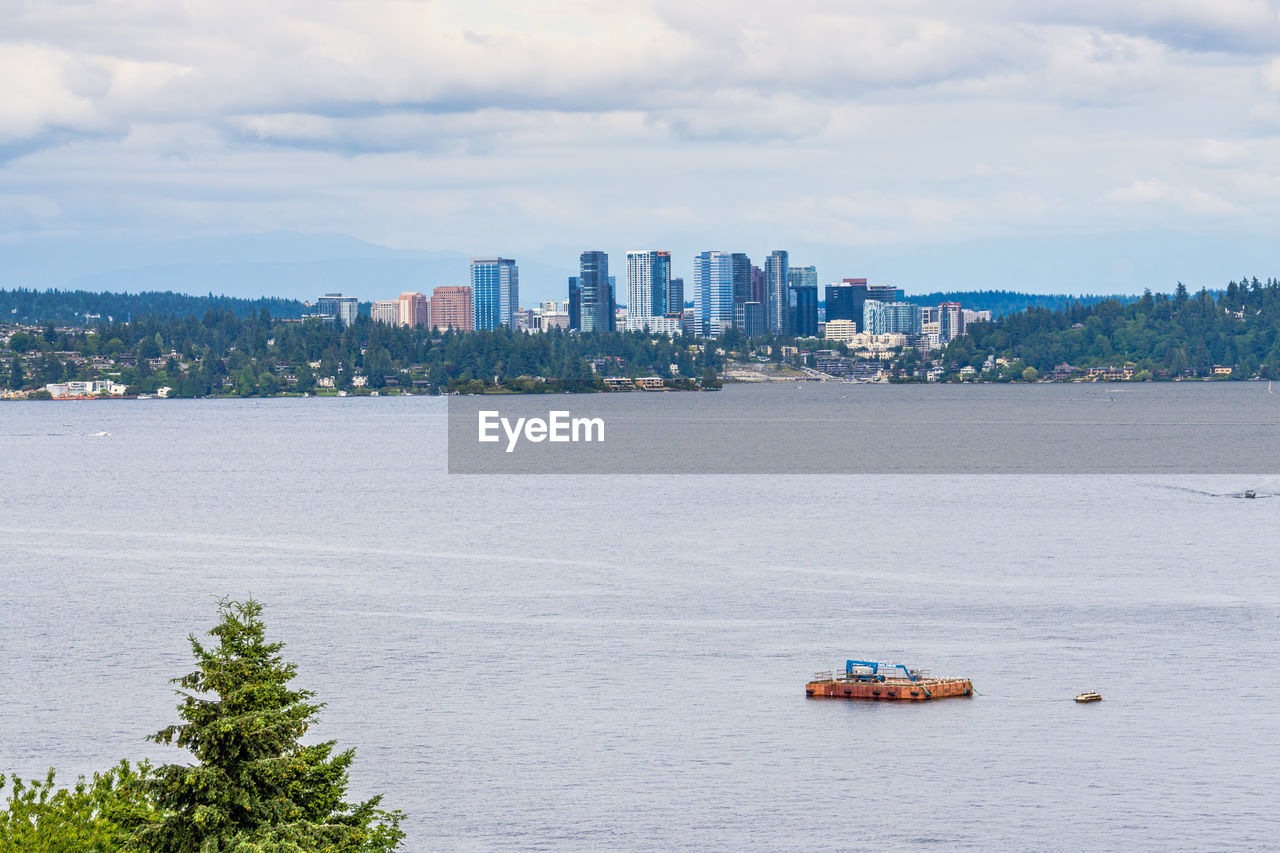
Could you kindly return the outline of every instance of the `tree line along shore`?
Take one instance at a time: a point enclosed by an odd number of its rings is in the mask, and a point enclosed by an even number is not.
[[[302,306],[287,300],[245,300],[165,294],[94,294],[0,290],[0,318],[18,315],[19,296],[25,321],[0,325],[0,392],[9,397],[42,398],[58,383],[110,382],[128,396],[163,393],[175,397],[398,393],[593,392],[637,387],[630,379],[660,380],[661,388],[692,389],[717,386],[727,367],[742,365],[821,376],[826,373],[871,376],[888,381],[982,381],[1244,379],[1280,379],[1280,280],[1253,278],[1230,282],[1224,290],[1190,292],[1180,283],[1172,293],[1076,301],[1055,309],[1035,304],[969,326],[944,348],[925,353],[911,347],[868,353],[824,338],[745,337],[733,328],[717,339],[655,336],[640,332],[571,333],[560,329],[530,335],[510,330],[463,331],[391,326],[361,316],[349,325],[283,316]],[[91,310],[116,303],[134,311],[123,317]]]

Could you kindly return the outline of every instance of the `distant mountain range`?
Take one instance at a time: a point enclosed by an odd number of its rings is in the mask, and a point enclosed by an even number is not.
[[[323,292],[338,291],[366,301],[393,297],[405,290],[429,291],[436,286],[466,284],[469,278],[469,256],[463,252],[395,249],[340,234],[308,234],[280,231],[160,241],[0,236],[0,289],[30,288],[125,293],[148,291],[222,295],[252,299],[272,297],[313,301]],[[1140,294],[1144,288],[1168,292],[1181,280],[1194,290],[1229,279],[1226,267],[1270,268],[1269,243],[1245,236],[1152,232],[1085,236],[1007,237],[921,247],[898,245],[849,247],[793,245],[790,259],[797,264],[817,264],[821,285],[851,274],[904,287],[911,301],[934,304],[949,293],[964,305],[1004,313],[1032,304],[1057,307],[1070,298],[1063,291]],[[566,244],[511,254],[520,264],[521,302],[529,308],[543,300],[567,298],[567,278],[576,273],[578,250]],[[694,257],[690,235],[656,235],[654,245],[670,246],[674,259]],[[619,302],[627,301],[623,247],[612,247]],[[690,293],[687,265],[677,263],[672,272],[683,273]]]
[[[152,243],[60,241],[48,240],[15,245],[0,245],[0,290],[22,288],[125,293],[170,291],[189,294],[216,294],[251,299],[266,296],[313,301],[324,292],[341,292],[367,300],[391,298],[406,290],[431,291],[434,287],[469,283],[469,256],[459,253],[391,249],[343,235],[313,235],[290,232],[272,232]],[[519,260],[522,293],[566,293],[570,271],[528,260]]]

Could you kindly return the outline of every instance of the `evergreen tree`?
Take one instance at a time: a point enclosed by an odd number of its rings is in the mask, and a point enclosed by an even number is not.
[[[297,667],[279,656],[284,644],[267,642],[259,603],[224,601],[219,604],[220,623],[208,633],[217,643],[207,647],[193,635],[189,638],[197,666],[194,671],[178,679],[182,723],[165,728],[149,739],[189,750],[199,762],[194,765],[173,764],[158,767],[145,785],[164,817],[139,830],[135,841],[144,849],[160,853],[369,853],[399,849],[401,813],[379,810],[380,796],[354,806],[344,802],[353,749],[333,755],[334,741],[307,746],[301,742],[323,705],[312,702],[313,692],[289,689]]]
[[[55,789],[55,772],[51,769],[43,780],[24,781],[15,775],[9,778],[9,798],[0,811],[0,853],[118,853],[137,849],[127,844],[131,829],[156,818],[156,813],[142,791],[141,783],[151,770],[145,762],[134,767],[123,761],[107,773],[95,773],[90,781],[81,776],[71,788]],[[6,787],[6,779],[0,775],[0,792]]]

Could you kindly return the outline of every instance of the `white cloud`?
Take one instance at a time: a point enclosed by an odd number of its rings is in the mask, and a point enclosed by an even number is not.
[[[1130,205],[1151,205],[1158,204],[1196,218],[1216,218],[1238,216],[1243,212],[1241,206],[1219,195],[1194,187],[1184,189],[1173,187],[1157,179],[1139,179],[1124,187],[1106,193],[1106,199],[1114,203]]]
[[[1184,204],[1187,210],[1192,213],[1208,217],[1226,217],[1239,215],[1242,211],[1240,207],[1228,200],[1196,188],[1188,191]]]
[[[1172,194],[1171,188],[1162,181],[1155,179],[1136,179],[1126,187],[1111,190],[1105,196],[1110,201],[1122,203],[1145,204],[1163,200],[1169,198]]]
[[[66,52],[49,46],[0,43],[0,78],[6,82],[0,98],[0,142],[9,142],[37,136],[56,130],[101,132],[109,124],[97,103],[106,83],[100,69],[89,58],[77,58]]]
[[[1193,144],[1188,151],[1188,159],[1194,163],[1216,167],[1233,166],[1245,163],[1252,159],[1249,147],[1243,143],[1217,139],[1203,139]]]
[[[1263,87],[1268,91],[1274,93],[1280,93],[1280,58],[1271,59],[1261,70],[1260,75],[1260,81]]]
[[[1280,70],[1277,2],[1246,1],[970,0],[870,4],[823,0],[650,0],[625,5],[608,0],[327,0],[51,1],[8,8],[0,48],[0,162],[8,161],[0,196],[49,199],[52,206],[22,221],[63,227],[160,229],[319,228],[442,248],[510,238],[532,246],[617,232],[659,233],[661,228],[719,234],[860,243],[1151,226],[1248,216],[1260,226],[1280,226],[1280,203],[1249,188],[1267,182],[1277,154],[1267,135],[1280,125]]]

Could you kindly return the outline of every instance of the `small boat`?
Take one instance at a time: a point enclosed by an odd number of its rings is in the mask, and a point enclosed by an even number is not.
[[[1078,695],[1074,700],[1078,703],[1084,703],[1101,701],[1102,697],[1098,692],[1090,691]]]
[[[1249,489],[1244,492],[1244,497],[1248,499],[1252,499],[1256,498],[1256,491],[1252,489]]]

